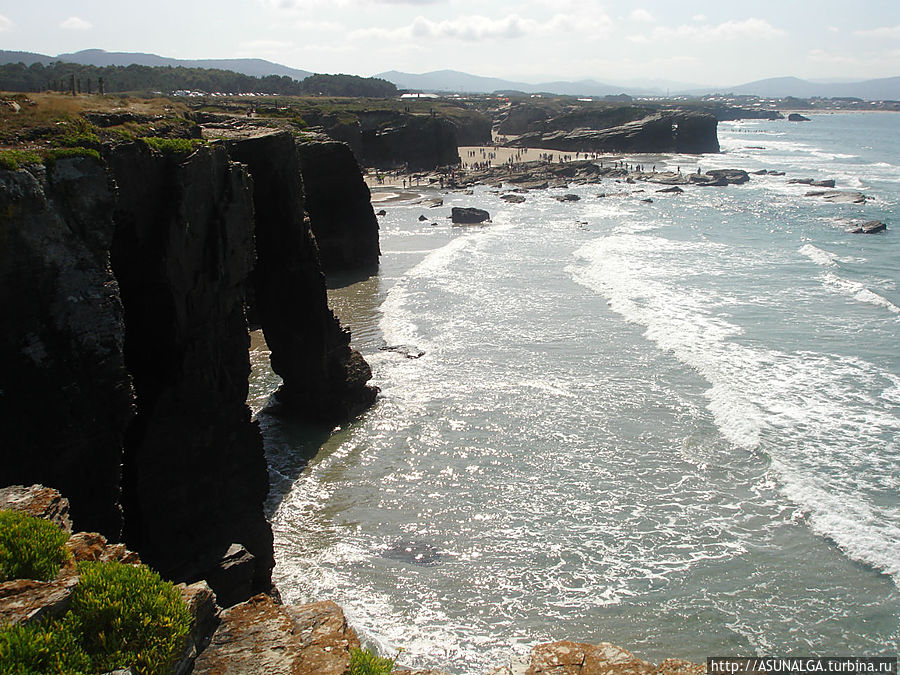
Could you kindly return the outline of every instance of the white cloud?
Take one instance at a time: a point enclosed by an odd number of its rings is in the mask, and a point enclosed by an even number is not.
[[[73,16],[66,19],[59,24],[59,27],[66,30],[87,30],[93,27],[91,23],[77,16]]]
[[[435,4],[446,1],[444,0],[258,0],[263,5],[276,9],[290,11],[301,11],[324,5],[337,6],[341,6],[356,5],[361,6],[383,4],[421,6]]]
[[[581,27],[579,20],[575,17],[564,15],[557,15],[548,21],[544,22],[523,18],[516,14],[511,14],[501,18],[494,18],[478,15],[465,16],[437,21],[419,15],[409,25],[391,29],[379,28],[369,28],[352,31],[347,38],[352,40],[369,38],[387,40],[442,40],[468,42],[475,42],[491,40],[515,39],[537,34],[545,34],[555,32],[571,32]]]
[[[729,21],[716,25],[705,24],[700,26],[684,25],[673,27],[657,26],[649,35],[635,35],[627,38],[636,43],[647,44],[656,42],[679,41],[716,42],[729,41],[737,39],[767,40],[785,36],[786,32],[773,26],[765,20],[752,18],[741,21]]]
[[[808,52],[807,56],[809,60],[817,63],[840,64],[848,64],[855,65],[860,63],[860,61],[854,57],[837,55],[821,49],[813,49]]]
[[[328,21],[316,21],[300,20],[294,23],[294,27],[299,30],[303,30],[317,32],[335,32],[343,29],[340,23]]]
[[[838,27],[834,26],[830,26],[826,29],[830,32],[835,33],[839,33],[840,31],[840,29]]]
[[[283,53],[294,48],[294,43],[286,41],[270,40],[254,40],[242,42],[238,45],[238,49],[240,57],[257,57],[261,55],[274,55]]]
[[[699,22],[703,22],[707,21],[707,16],[703,14],[697,14],[692,17],[692,21]]]
[[[896,26],[890,27],[879,27],[874,29],[854,31],[854,35],[872,38],[895,39],[900,39],[900,25]]]
[[[627,16],[631,21],[653,23],[655,19],[652,14],[648,11],[644,9],[635,9]]]
[[[5,16],[0,15],[0,32],[11,30],[13,26],[13,22]]]

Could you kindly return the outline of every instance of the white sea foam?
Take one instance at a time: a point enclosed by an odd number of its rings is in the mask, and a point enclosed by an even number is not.
[[[900,315],[900,308],[888,299],[873,291],[864,284],[860,282],[847,279],[839,276],[833,273],[825,273],[822,277],[823,283],[827,286],[835,289],[844,294],[854,298],[858,301],[883,308],[896,315]]]
[[[806,244],[799,249],[799,253],[804,255],[817,264],[822,266],[833,267],[837,266],[840,257],[835,254],[810,244]]]
[[[758,449],[770,455],[783,492],[805,509],[815,530],[832,539],[850,555],[892,575],[900,586],[900,566],[895,555],[900,542],[900,508],[872,506],[871,500],[892,473],[890,458],[873,467],[869,448],[883,446],[882,438],[900,436],[900,420],[894,411],[879,409],[867,392],[897,386],[883,371],[862,360],[811,352],[787,353],[740,342],[740,328],[716,316],[714,295],[697,296],[679,279],[678,260],[690,252],[691,264],[711,267],[722,263],[725,252],[711,250],[708,245],[666,241],[659,238],[612,235],[589,243],[575,254],[584,263],[571,268],[575,280],[608,297],[611,307],[629,320],[644,326],[649,339],[698,371],[709,382],[708,407],[722,434],[736,445]],[[849,282],[829,272],[825,275],[838,287],[849,290],[856,298],[900,313],[900,308],[856,282]],[[836,266],[837,256],[808,244],[801,251],[820,265]],[[855,484],[847,485],[845,475],[855,476]],[[661,261],[659,253],[665,253],[671,262]]]

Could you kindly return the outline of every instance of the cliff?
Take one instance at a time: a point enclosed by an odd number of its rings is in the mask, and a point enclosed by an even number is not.
[[[665,152],[697,154],[718,152],[717,121],[713,115],[704,113],[675,111],[658,113],[619,125],[601,129],[583,128],[531,132],[523,135],[507,144],[513,147],[538,147],[568,152]]]
[[[376,271],[380,255],[378,222],[371,204],[370,191],[363,178],[362,171],[348,145],[334,141],[318,139],[299,142],[297,146],[309,220],[318,248],[320,262],[325,273],[353,270]]]
[[[118,287],[110,268],[108,251],[113,235],[114,187],[102,166],[91,158],[75,158],[58,161],[48,170],[36,165],[31,171],[0,171],[0,347],[0,425],[3,429],[2,484],[44,482],[55,486],[69,495],[73,517],[85,527],[117,540],[121,533],[120,476],[122,444],[133,406],[131,383],[123,358],[124,322]]]
[[[253,557],[245,569],[254,590],[267,590],[273,561],[271,532],[261,509],[269,486],[260,433],[246,405],[249,369],[245,287],[254,264],[254,228],[251,180],[243,167],[231,161],[224,148],[201,148],[190,156],[159,153],[139,142],[118,147],[108,155],[109,168],[119,188],[111,256],[125,311],[125,362],[134,380],[137,414],[127,433],[123,461],[123,506],[125,513],[125,542],[167,578],[191,581],[214,576],[232,543],[241,544]]]
[[[0,295],[5,309],[0,347],[0,420],[4,427],[2,483],[44,483],[68,493],[76,527],[98,531],[113,541],[123,540],[166,577],[183,582],[207,578],[224,606],[270,589],[273,534],[262,512],[269,482],[260,433],[246,405],[249,372],[247,306],[253,303],[272,351],[273,369],[285,379],[280,398],[289,413],[333,425],[371,404],[377,391],[365,384],[372,374],[361,356],[349,348],[350,337],[330,311],[314,238],[306,218],[298,151],[290,133],[269,133],[261,137],[202,147],[192,153],[154,151],[142,142],[105,147],[105,165],[83,156],[17,171],[0,171]],[[338,176],[331,186],[342,193]]]

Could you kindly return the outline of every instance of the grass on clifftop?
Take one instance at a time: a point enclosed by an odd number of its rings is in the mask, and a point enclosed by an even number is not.
[[[65,546],[69,535],[52,522],[36,518],[14,511],[1,510],[0,515],[0,582],[15,579],[34,579],[46,582],[56,577],[62,565],[71,556]]]

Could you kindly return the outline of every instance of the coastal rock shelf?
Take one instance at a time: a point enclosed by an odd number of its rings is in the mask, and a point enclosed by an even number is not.
[[[366,384],[372,373],[328,307],[325,284],[304,201],[300,154],[291,133],[270,133],[198,148],[195,152],[159,152],[138,141],[104,149],[105,163],[81,156],[16,171],[0,170],[0,234],[6,243],[0,254],[4,314],[0,358],[0,420],[5,430],[4,482],[52,485],[68,495],[75,527],[99,532],[113,542],[124,541],[167,578],[188,582],[207,577],[225,605],[269,589],[273,558],[271,529],[262,512],[269,481],[260,433],[246,405],[249,370],[248,314],[257,318],[271,348],[273,368],[285,380],[279,402],[286,413],[331,426],[372,404],[377,391]],[[320,201],[359,191],[359,171],[348,150],[305,147],[310,167],[332,155],[328,180],[315,188]],[[373,230],[363,249],[346,252],[346,261],[377,260],[377,224],[369,206],[360,225],[348,214],[345,227]]]
[[[686,153],[690,154],[717,153],[720,149],[717,134],[717,120],[713,115],[705,113],[677,111],[654,114],[616,126],[598,129],[588,127],[526,133],[506,144],[511,147],[535,147],[570,152],[623,152]]]

